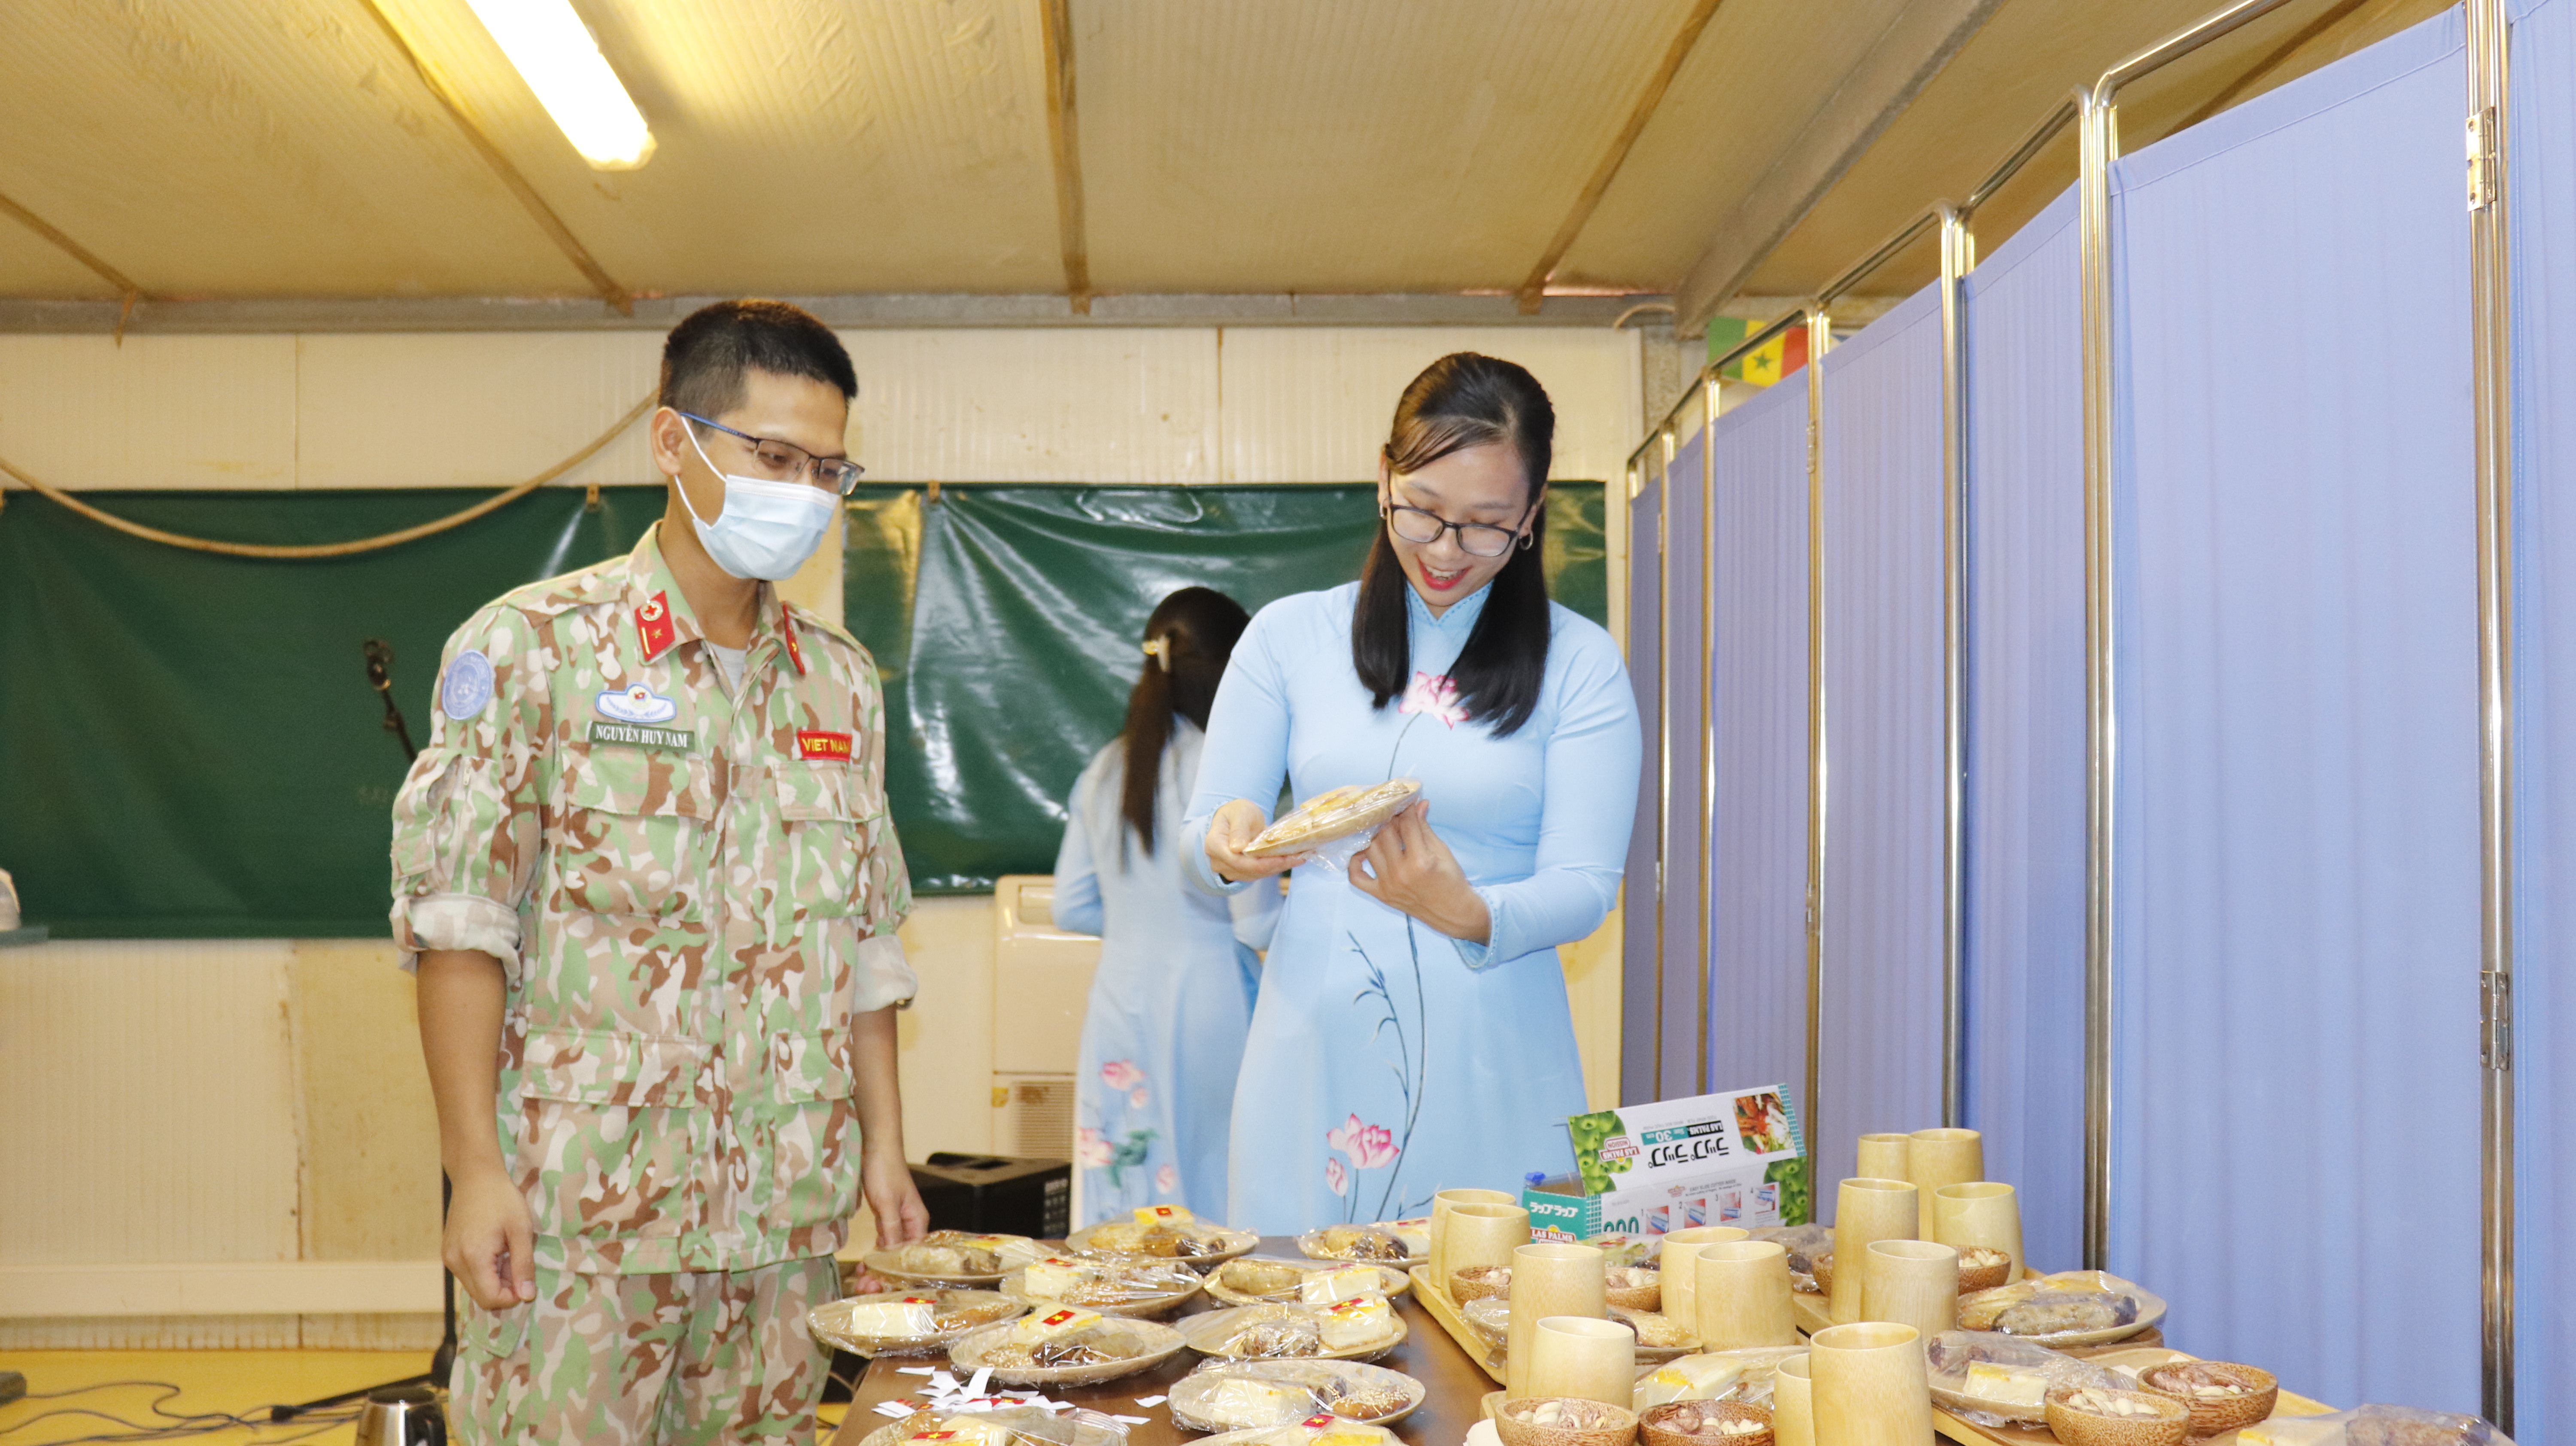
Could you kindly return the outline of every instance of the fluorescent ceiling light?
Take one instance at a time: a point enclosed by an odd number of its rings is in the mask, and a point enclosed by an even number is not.
[[[656,144],[643,118],[568,0],[467,0],[472,9],[577,151],[596,169],[627,170],[642,166],[651,156]]]

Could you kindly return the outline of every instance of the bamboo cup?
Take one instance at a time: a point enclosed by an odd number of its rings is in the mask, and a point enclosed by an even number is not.
[[[1606,1269],[1603,1251],[1593,1246],[1536,1243],[1520,1245],[1511,1253],[1512,1284],[1507,1334],[1505,1400],[1529,1398],[1528,1377],[1538,1321],[1551,1317],[1576,1316],[1606,1320]]]
[[[1774,1241],[1749,1240],[1699,1244],[1695,1267],[1695,1320],[1703,1352],[1759,1347],[1794,1346],[1797,1342],[1790,1275],[1784,1246]]]
[[[1918,1186],[1918,1226],[1914,1239],[1934,1239],[1934,1197],[1939,1187],[1985,1179],[1981,1133],[1966,1129],[1925,1129],[1911,1133],[1907,1169],[1903,1176]]]
[[[2010,1184],[1981,1181],[1941,1186],[1934,1192],[1935,1216],[1934,1240],[1961,1249],[1979,1247],[2005,1251],[2012,1258],[2005,1283],[2020,1279],[2024,1272],[2021,1222],[2016,1191]]]
[[[1513,1251],[1530,1242],[1531,1230],[1526,1209],[1514,1204],[1467,1203],[1450,1207],[1444,1244],[1447,1258],[1452,1264],[1452,1274],[1435,1277],[1440,1289],[1454,1297],[1454,1271],[1480,1266],[1507,1266],[1513,1264]]]
[[[1536,1321],[1524,1385],[1529,1397],[1569,1397],[1598,1401],[1628,1409],[1632,1406],[1636,1373],[1634,1331],[1621,1321],[1577,1316],[1552,1316]],[[1508,1394],[1505,1399],[1516,1400],[1525,1398]]]
[[[1916,1239],[1918,1216],[1916,1186],[1904,1180],[1862,1177],[1839,1182],[1829,1312],[1835,1324],[1863,1320],[1864,1271],[1868,1244],[1880,1239]]]
[[[1827,1327],[1810,1339],[1810,1357],[1815,1446],[1929,1446],[1933,1433],[1925,1350],[1916,1328],[1891,1322],[1865,1322]]]
[[[1750,1230],[1731,1226],[1699,1226],[1666,1233],[1661,1253],[1662,1295],[1660,1312],[1686,1323],[1695,1322],[1695,1260],[1701,1245],[1747,1240]]]
[[[1453,1188],[1435,1192],[1431,1209],[1429,1261],[1432,1279],[1446,1292],[1454,1267],[1449,1264],[1444,1248],[1448,1216],[1454,1207],[1461,1204],[1517,1205],[1517,1198],[1503,1191],[1472,1188]]]
[[[1775,1370],[1773,1417],[1774,1446],[1817,1446],[1813,1408],[1811,1371],[1812,1353],[1788,1357]]]
[[[1959,1252],[1949,1245],[1915,1240],[1882,1240],[1870,1243],[1863,1264],[1864,1318],[1870,1321],[1899,1323],[1914,1328],[1924,1340],[1956,1326],[1959,1271]]]
[[[1902,1133],[1872,1133],[1859,1136],[1856,1177],[1868,1178],[1910,1179],[1909,1149],[1912,1136]]]

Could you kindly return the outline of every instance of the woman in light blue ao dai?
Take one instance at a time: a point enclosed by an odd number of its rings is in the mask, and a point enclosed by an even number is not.
[[[1196,881],[1210,892],[1229,892],[1295,866],[1236,1085],[1229,1178],[1232,1225],[1269,1234],[1420,1215],[1437,1189],[1472,1186],[1517,1190],[1528,1172],[1572,1169],[1565,1119],[1587,1107],[1558,948],[1592,934],[1614,903],[1629,840],[1641,746],[1630,681],[1607,632],[1546,598],[1539,535],[1553,436],[1553,409],[1534,377],[1510,363],[1463,352],[1435,362],[1404,392],[1378,469],[1382,527],[1357,584],[1281,599],[1253,618],[1217,695],[1183,845]],[[1295,799],[1397,777],[1419,778],[1423,798],[1388,824],[1348,869],[1243,855],[1286,780]]]
[[[1151,1204],[1181,1204],[1215,1221],[1226,1219],[1228,1137],[1233,1091],[1256,992],[1258,957],[1277,918],[1279,891],[1270,884],[1224,900],[1186,885],[1182,817],[1198,768],[1211,700],[1247,618],[1241,606],[1221,592],[1196,586],[1171,593],[1156,608],[1145,627],[1146,662],[1131,694],[1125,730],[1095,756],[1074,785],[1055,873],[1052,918],[1059,927],[1103,937],[1082,1029],[1076,1086],[1076,1168],[1081,1171],[1077,1228]]]

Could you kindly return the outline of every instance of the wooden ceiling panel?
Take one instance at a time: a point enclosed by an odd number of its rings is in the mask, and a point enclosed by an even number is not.
[[[15,0],[0,61],[0,189],[161,295],[398,295],[579,289],[582,282],[513,202],[354,0],[150,0],[111,6],[69,0]]]
[[[1593,218],[1557,272],[1556,285],[1662,291],[1673,287],[1706,248],[1715,230],[1762,180],[1773,159],[1830,99],[1839,83],[1904,7],[1904,0],[1845,0],[1827,7],[1806,0],[1725,0]]]
[[[1691,0],[1647,0],[1608,7],[1588,0],[1461,0],[1393,5],[1377,0],[1285,0],[1217,5],[1200,0],[1073,0],[1082,153],[1094,281],[1103,292],[1406,292],[1513,289],[1544,250],[1624,121],[1636,94],[1692,9]]]

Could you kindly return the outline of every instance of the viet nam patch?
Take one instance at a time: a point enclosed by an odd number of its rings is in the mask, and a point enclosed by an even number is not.
[[[595,708],[601,715],[623,722],[646,724],[667,722],[676,717],[678,706],[675,700],[656,693],[646,684],[638,682],[621,689],[603,690],[595,695]]]
[[[440,689],[440,707],[450,718],[462,721],[477,715],[489,703],[494,691],[494,669],[487,656],[478,650],[469,649],[460,653],[450,664]]]
[[[696,740],[693,730],[658,727],[594,720],[589,725],[587,741],[594,745],[620,745],[665,750],[687,751],[693,748]]]
[[[848,762],[852,755],[852,735],[847,732],[824,730],[799,730],[796,734],[798,757],[805,760],[822,759]]]

